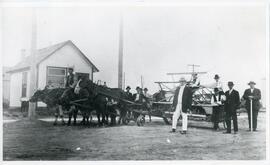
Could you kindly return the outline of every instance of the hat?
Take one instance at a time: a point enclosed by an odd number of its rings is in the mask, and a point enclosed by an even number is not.
[[[131,89],[130,86],[127,86],[126,89]]]
[[[179,81],[180,82],[186,82],[186,79],[183,77],[181,77]]]
[[[231,81],[229,81],[228,84],[228,86],[233,86],[235,84]]]
[[[146,88],[144,88],[144,91],[148,91],[148,89]]]
[[[199,74],[197,73],[192,73],[193,76],[197,76]]]
[[[255,85],[257,84],[253,81],[251,81],[247,84],[249,85],[254,84]]]
[[[137,85],[136,90],[140,89],[139,85],[138,87]]]
[[[214,79],[219,79],[220,78],[218,74],[217,73],[214,77]]]

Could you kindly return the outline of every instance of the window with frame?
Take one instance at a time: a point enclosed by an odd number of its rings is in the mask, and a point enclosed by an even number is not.
[[[21,97],[26,97],[27,93],[27,72],[23,72],[22,75],[22,93]]]
[[[65,86],[66,77],[67,73],[67,68],[61,67],[47,67],[47,76],[46,80],[47,80],[46,84],[53,87],[57,88],[58,87],[64,88]]]

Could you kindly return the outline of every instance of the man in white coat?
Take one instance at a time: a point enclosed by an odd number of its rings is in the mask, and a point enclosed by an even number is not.
[[[190,87],[186,86],[186,82],[185,78],[181,78],[180,81],[180,86],[178,87],[177,88],[174,95],[173,104],[173,109],[175,110],[173,115],[172,128],[172,133],[176,132],[176,128],[179,117],[182,115],[182,131],[180,131],[181,134],[185,134],[187,133],[188,117],[187,111],[191,109],[192,103],[192,92]]]

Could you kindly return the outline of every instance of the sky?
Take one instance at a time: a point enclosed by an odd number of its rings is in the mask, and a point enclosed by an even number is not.
[[[152,94],[159,89],[155,81],[172,81],[171,77],[165,74],[169,72],[186,72],[192,69],[187,64],[196,64],[202,66],[195,71],[207,71],[208,73],[200,76],[202,85],[212,83],[215,74],[219,74],[226,90],[226,83],[232,80],[235,84],[235,89],[239,90],[242,96],[244,89],[248,88],[247,83],[251,80],[256,81],[258,88],[264,88],[262,79],[266,77],[267,68],[266,53],[266,11],[264,6],[206,6],[188,6],[132,6],[126,7],[110,6],[37,8],[37,47],[41,48],[64,41],[70,40],[97,66],[100,72],[94,74],[94,80],[106,81],[108,86],[117,87],[119,29],[120,13],[123,12],[124,46],[124,62],[125,84],[131,86],[133,93],[135,88],[141,84],[141,76],[143,76],[143,84]],[[29,51],[31,40],[31,8],[12,8],[2,8],[2,58],[4,66],[13,66],[20,61],[22,48]],[[179,76],[175,76],[175,80],[179,79]],[[187,75],[187,80],[191,77]]]

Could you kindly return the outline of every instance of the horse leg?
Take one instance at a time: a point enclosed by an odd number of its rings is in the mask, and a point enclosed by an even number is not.
[[[53,124],[53,125],[57,125],[58,115],[58,111],[59,110],[55,109],[55,120]]]
[[[76,120],[78,112],[78,109],[75,109],[73,115],[74,120],[73,125],[76,125]]]
[[[71,122],[72,115],[72,111],[69,110],[68,115],[68,121],[67,125],[70,126]]]
[[[101,126],[100,115],[99,111],[98,113],[97,111],[98,124],[100,126]]]
[[[85,112],[81,111],[82,116],[83,118],[81,122],[80,123],[81,125],[85,125],[85,121],[86,117]]]
[[[60,105],[57,107],[59,108],[59,112],[62,124],[63,125],[65,125],[64,117],[63,112],[62,106]]]

